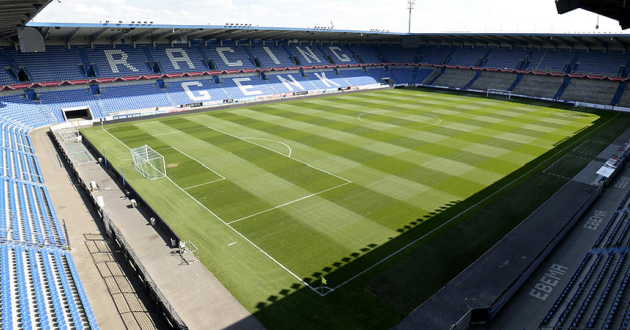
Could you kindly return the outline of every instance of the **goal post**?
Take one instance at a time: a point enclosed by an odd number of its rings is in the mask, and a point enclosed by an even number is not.
[[[144,177],[150,180],[155,180],[166,177],[166,169],[164,156],[159,153],[149,146],[145,145],[140,147],[134,148],[130,151],[135,169]]]
[[[488,97],[491,95],[501,95],[506,96],[507,100],[511,100],[512,96],[512,91],[496,89],[487,89],[486,92],[486,97]]]

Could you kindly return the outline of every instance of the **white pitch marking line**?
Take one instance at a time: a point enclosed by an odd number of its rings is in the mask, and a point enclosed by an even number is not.
[[[472,209],[483,203],[509,187],[534,171],[539,169],[545,163],[543,162],[507,184],[480,201],[472,205],[432,230],[412,241],[365,269],[332,288],[331,290],[324,294],[319,294],[324,296],[344,286],[350,282],[375,268],[395,256],[424,239],[465,214]],[[575,147],[579,141],[576,141],[571,145],[564,148],[563,151],[569,150]],[[606,123],[598,127],[598,131],[616,117],[611,117]],[[593,134],[592,130],[589,135]]]
[[[341,187],[350,184],[350,181],[342,184],[323,190],[319,192],[315,193],[290,201],[284,203],[265,210],[260,211],[244,217],[234,220],[228,222],[230,225],[234,223],[249,219],[258,215],[266,213],[274,210],[280,208],[284,207],[303,200],[316,196]]]
[[[286,143],[282,141],[267,138],[257,137],[241,137],[241,139],[246,140],[255,140],[268,141],[274,143],[280,144],[284,146],[288,149],[289,153],[287,157],[292,158],[293,150],[291,146]]]
[[[402,118],[397,116],[391,115],[399,112],[385,110],[375,110],[377,111],[363,112],[359,112],[356,117],[361,121],[373,123],[377,121],[367,121],[363,119],[363,116],[370,114],[380,114],[389,116],[396,119],[406,120],[421,124],[428,126],[438,126],[442,124],[444,120],[436,116],[419,113],[418,116],[426,116],[431,118],[431,120],[438,120],[435,123],[418,120],[407,118]],[[378,123],[397,127],[397,125],[379,122]]]
[[[242,138],[228,133],[219,129],[207,125],[203,125],[212,130],[214,130],[222,134],[224,134],[240,140],[260,147],[281,155],[288,158],[319,171],[335,177],[347,183],[352,183],[352,181],[348,179],[342,177],[323,169],[316,167],[298,159],[290,157],[282,153],[267,147],[263,145],[258,144],[254,142],[248,141]]]
[[[277,265],[288,273],[297,280],[303,284],[314,292],[321,296],[323,295],[313,287],[307,283],[301,278],[284,265],[278,261],[265,251],[232,226],[226,222],[219,216],[211,210],[189,193],[171,179],[170,177],[166,176],[167,179],[175,186],[183,192],[196,203],[204,209],[209,213],[215,217],[222,223],[226,226],[242,239],[246,241],[261,253],[267,257]]]
[[[221,178],[207,182],[195,185],[186,187],[183,188],[186,190],[187,190],[191,189],[196,188],[207,185],[222,181],[227,180],[224,178]]]
[[[169,147],[170,147],[184,155],[189,158],[195,161],[208,170],[220,177],[220,178],[225,180],[226,178],[222,175],[216,171],[210,168],[200,161],[199,160],[183,151],[172,145],[169,145]]]
[[[198,205],[204,209],[209,213],[219,220],[220,222],[231,230],[237,235],[247,242],[277,265],[288,273],[297,280],[303,284],[318,295],[323,296],[323,294],[306,282],[292,271],[274,258],[268,253],[261,248],[256,244],[249,239],[243,234],[227,223],[219,216],[198,200],[175,182],[168,176],[164,177],[171,182],[171,183],[185,194]],[[113,135],[109,132],[103,127],[106,132],[122,145],[129,150],[132,149],[119,139]]]

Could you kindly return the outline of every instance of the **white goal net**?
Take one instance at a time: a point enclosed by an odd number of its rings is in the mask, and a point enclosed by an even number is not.
[[[135,169],[143,176],[148,179],[153,180],[162,178],[166,176],[165,160],[163,156],[148,145],[143,146],[131,149],[131,154]]]

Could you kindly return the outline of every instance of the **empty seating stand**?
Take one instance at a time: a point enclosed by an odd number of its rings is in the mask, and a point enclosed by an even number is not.
[[[563,77],[542,76],[526,75],[520,83],[516,87],[514,90],[514,94],[525,95],[535,95],[544,98],[552,99],[556,94],[562,85],[563,81]]]
[[[625,90],[618,104],[617,105],[624,107],[630,107],[630,90],[627,85],[625,89]]]
[[[471,70],[446,69],[444,73],[432,84],[438,86],[456,88],[462,88],[472,80],[476,73],[475,71]]]
[[[499,90],[508,90],[514,82],[516,78],[516,74],[511,73],[495,72],[482,72],[480,76],[473,84],[469,89],[480,90],[496,89]]]
[[[5,329],[99,329],[86,297],[85,291],[78,279],[75,266],[69,253],[63,250],[10,244],[2,244],[0,248],[0,279],[1,283],[0,298],[0,328]]]
[[[626,65],[626,64],[630,58],[627,54],[612,52],[607,53],[595,52],[585,52],[579,54],[576,64],[576,70],[573,72],[581,73],[603,75],[613,77],[619,76],[621,67]]]
[[[607,105],[611,104],[614,95],[620,82],[616,82],[604,80],[597,80],[579,79],[573,78],[561,97],[563,99],[590,103]]]
[[[52,115],[47,104],[43,104],[39,101],[29,101],[18,95],[9,93],[7,97],[0,97],[0,329],[99,329],[71,256],[67,250],[68,242],[61,222],[57,215],[43,178],[41,168],[28,134],[32,128],[57,122],[64,119]],[[66,93],[68,102],[77,94]],[[55,96],[48,101],[54,102]]]

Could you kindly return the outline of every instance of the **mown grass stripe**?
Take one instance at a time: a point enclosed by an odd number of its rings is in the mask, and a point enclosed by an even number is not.
[[[517,117],[511,117],[498,119],[497,116],[488,116],[491,112],[486,109],[481,108],[479,109],[473,109],[465,111],[461,111],[456,115],[442,115],[440,118],[445,121],[451,121],[466,122],[467,125],[472,125],[477,126],[486,130],[495,129],[503,131],[508,131],[525,136],[534,137],[539,137],[542,132],[523,127],[523,123],[531,123],[533,120],[524,120]],[[373,100],[368,101],[362,98],[361,103],[377,104],[381,109],[391,109],[390,107],[394,106],[398,108],[406,108],[398,105],[401,103],[394,100],[377,102]],[[346,105],[346,103],[331,102],[330,100],[309,100],[302,104],[323,104],[337,109],[350,110],[347,108],[343,108],[342,105]],[[414,104],[410,104],[409,109],[395,109],[398,113],[417,114],[422,113],[422,108]],[[396,125],[403,126],[410,124],[404,119],[398,118]],[[361,106],[357,104],[352,104],[356,107]],[[390,118],[395,118],[397,117],[387,116]]]
[[[438,157],[465,164],[471,166],[498,173],[505,174],[519,165],[502,159],[498,159],[469,152],[460,146],[456,148],[440,144],[440,145],[413,138],[394,134],[388,132],[367,127],[362,125],[358,125],[312,115],[301,112],[292,111],[272,105],[262,108],[265,113],[297,121],[300,121],[326,128],[332,129],[359,136],[369,139],[395,145],[409,150],[423,153],[431,156]],[[310,109],[322,109],[316,106],[304,105],[303,106]]]
[[[312,182],[322,178],[310,177],[306,176],[298,170],[286,167],[272,167],[270,165],[276,166],[274,162],[288,162],[298,164],[314,171],[313,169],[295,161],[286,158],[257,146],[253,147],[264,150],[269,155],[251,154],[247,153],[252,147],[240,145],[247,143],[216,131],[209,127],[200,124],[190,119],[178,117],[160,120],[165,124],[193,137],[214,145],[245,159],[285,180],[312,192],[318,192],[334,186],[342,185],[346,182],[324,173],[328,177],[336,179],[325,186],[319,181],[315,187]],[[348,198],[338,198],[329,196],[338,196],[340,191],[347,192],[351,190],[353,196],[370,196],[369,200],[375,200],[371,203],[372,207],[380,205],[390,205],[397,210],[404,211],[408,214],[416,214],[420,216],[429,212],[419,207],[413,206],[399,200],[355,184],[349,184],[333,190],[317,195],[318,198],[323,198],[363,216],[373,221],[389,228],[398,228],[399,223],[374,211],[366,212],[365,207],[359,208],[349,202]],[[272,157],[273,161],[260,162],[267,157]],[[393,214],[391,210],[384,214]],[[413,219],[404,219],[407,223]],[[201,189],[211,189],[205,187]]]
[[[445,106],[439,109],[445,108],[452,109],[458,114],[447,115],[431,112],[439,115],[442,120],[446,122],[464,122],[473,124],[484,128],[484,131],[489,132],[492,127],[483,122],[479,123],[475,116],[488,116],[497,118],[501,118],[500,112],[505,110],[489,107],[470,107],[466,110]],[[531,112],[522,112],[515,116],[503,116],[507,122],[519,122],[523,124],[533,124],[545,127],[551,128],[555,131],[561,131],[570,132],[574,131],[576,127],[582,127],[570,120],[553,120],[556,122],[547,122],[547,119],[539,114],[535,114]],[[365,106],[369,107],[375,103],[380,104],[388,109],[404,113],[409,113],[413,114],[419,111],[410,107],[396,105],[400,103],[393,100],[391,102],[376,99],[369,101],[363,98],[350,100],[347,103],[359,106]],[[509,125],[509,130],[527,133],[524,135],[539,136],[539,132],[525,128],[520,125]]]
[[[454,138],[466,139],[496,147],[502,148],[510,150],[523,152],[535,156],[547,149],[539,147],[527,143],[523,143],[496,137],[492,134],[488,133],[486,129],[480,127],[476,132],[469,131],[446,126],[450,123],[465,122],[466,118],[460,118],[457,121],[457,117],[440,115],[439,117],[443,122],[442,124],[429,127],[425,124],[414,122],[410,122],[401,127],[420,129],[433,133]],[[398,118],[392,118],[387,116],[375,114],[374,116],[386,123],[390,123],[394,125],[398,122]],[[353,103],[364,106],[370,109],[381,109],[376,107],[371,103],[363,101],[352,102]],[[400,111],[401,107],[391,106],[388,110]]]
[[[313,193],[321,191],[325,189],[345,183],[345,181],[274,152],[272,152],[259,146],[228,135],[199,124],[187,118],[167,118],[159,121],[162,123],[174,129],[231,153],[252,164],[309,192]]]
[[[139,147],[144,145],[148,145],[164,156],[167,175],[177,181],[183,187],[187,187],[201,183],[217,181],[223,178],[219,175],[208,170],[194,160],[171,147],[169,144],[147,134],[140,128],[132,124],[127,126],[120,126],[108,128],[108,132],[122,141],[131,148]]]
[[[450,194],[462,197],[474,193],[484,186],[460,177],[456,177],[423,167],[420,165],[377,153],[350,145],[344,142],[316,135],[310,133],[258,120],[232,112],[219,112],[205,114],[250,127],[313,147],[344,158],[358,162],[375,169],[444,191]]]
[[[482,100],[486,102],[481,102],[474,97],[452,98],[435,98],[429,93],[420,93],[421,97],[417,96],[392,96],[385,92],[382,98],[375,95],[366,95],[365,99],[362,94],[359,95],[351,94],[344,96],[350,99],[358,100],[371,99],[377,102],[389,100],[399,104],[398,100],[407,100],[412,103],[422,105],[426,105],[430,108],[440,104],[440,108],[447,108],[460,111],[474,109],[478,111],[484,111],[492,117],[508,119],[515,118],[527,119],[530,115],[533,120],[540,121],[540,125],[555,128],[559,125],[557,121],[552,123],[544,121],[545,118],[555,120],[559,120],[569,125],[579,128],[581,126],[566,118],[572,118],[585,117],[582,114],[551,108],[539,106],[524,106],[518,103],[492,100]],[[433,100],[440,100],[426,103],[426,98]],[[466,108],[455,106],[451,104],[460,104]],[[473,105],[479,105],[474,108]],[[409,93],[409,91],[404,92]]]
[[[426,107],[420,106],[403,110],[396,110],[391,108],[391,106],[398,106],[400,102],[391,101],[374,103],[383,110],[379,113],[375,113],[374,116],[386,116],[389,118],[395,118],[404,121],[404,118],[397,117],[394,115],[404,114],[416,116],[424,116],[436,118],[440,118],[440,122],[458,122],[464,122],[468,125],[473,125],[482,127],[487,136],[491,139],[493,130],[506,131],[529,137],[555,139],[555,136],[547,136],[547,134],[556,135],[575,131],[575,127],[571,124],[563,126],[558,124],[546,125],[540,125],[540,116],[535,117],[526,112],[522,112],[514,116],[505,116],[501,118],[494,113],[507,111],[503,109],[470,109],[466,111],[462,111],[458,114],[450,117],[431,112],[431,107]],[[360,116],[364,111],[364,105],[344,103],[342,107],[338,102],[333,102],[329,100],[322,99],[320,100],[310,100],[305,102],[325,105],[346,111],[345,115],[352,116],[351,112],[355,110],[355,116]],[[394,123],[399,126],[407,126],[408,123],[402,122]],[[361,102],[372,103],[376,101],[367,101],[361,98]],[[365,117],[368,119],[373,119],[371,115]]]

